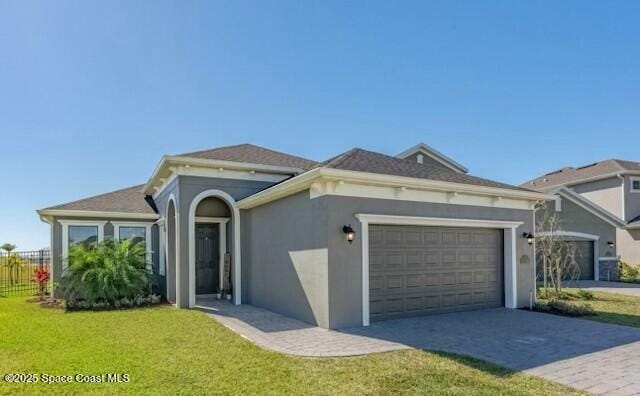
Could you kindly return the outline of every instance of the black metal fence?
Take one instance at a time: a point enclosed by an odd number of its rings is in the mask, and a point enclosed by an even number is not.
[[[37,250],[39,251],[5,252],[0,252],[0,296],[23,294],[24,295],[36,295],[39,291],[39,286],[34,277],[35,271],[39,269],[45,269],[49,270],[51,257],[49,250]],[[49,288],[49,281],[45,287]]]

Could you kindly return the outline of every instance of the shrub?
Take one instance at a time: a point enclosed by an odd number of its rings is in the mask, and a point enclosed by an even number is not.
[[[142,243],[134,244],[127,240],[119,242],[109,238],[94,247],[87,247],[80,245],[75,246],[69,251],[68,267],[61,279],[59,288],[67,309],[100,309],[108,307],[137,306],[130,301],[142,298],[149,298],[152,274],[147,268],[145,247]]]
[[[580,289],[577,294],[580,299],[587,300],[594,300],[595,296],[594,295],[591,291]]]
[[[535,306],[535,310],[541,312],[549,313],[566,316],[576,317],[594,315],[595,313],[594,309],[589,304],[577,304],[555,299],[548,300],[550,301],[537,302]]]
[[[46,291],[47,283],[49,282],[50,276],[48,268],[44,267],[42,268],[38,268],[34,270],[32,280],[38,284],[38,289],[40,300],[44,300],[44,295]]]
[[[541,299],[556,299],[565,300],[569,298],[569,296],[566,292],[562,291],[558,292],[554,289],[550,288],[545,290],[544,288],[538,288],[537,293],[537,297]]]
[[[623,261],[619,261],[619,278],[626,280],[638,280],[640,273],[640,269],[638,265],[631,265]]]

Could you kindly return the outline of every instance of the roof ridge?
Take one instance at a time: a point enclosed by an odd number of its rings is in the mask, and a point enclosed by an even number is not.
[[[183,153],[181,154],[176,154],[176,156],[185,156],[189,155],[202,153],[215,150],[224,149],[234,148],[244,146],[251,146],[251,144],[249,143],[240,143],[242,144],[237,144],[225,146],[215,147],[196,151]]]

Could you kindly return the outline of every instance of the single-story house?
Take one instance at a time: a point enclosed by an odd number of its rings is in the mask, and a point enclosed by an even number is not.
[[[553,198],[546,194],[469,175],[465,167],[423,143],[394,156],[355,148],[321,163],[249,144],[162,157],[146,184],[39,210],[40,217],[51,225],[52,273],[56,281],[63,274],[70,245],[103,240],[107,237],[145,240],[158,292],[180,308],[198,308],[200,297],[229,294],[234,304],[250,303],[327,329],[367,325],[372,321],[410,316],[504,306],[508,308],[527,307],[535,296],[535,251],[524,236],[534,231],[534,209],[537,203]]]
[[[575,168],[566,167],[546,174],[522,184],[521,187],[531,189],[553,195],[555,203],[536,213],[538,220],[553,213],[559,217],[561,230],[556,232],[569,243],[575,244],[580,253],[578,257],[582,279],[609,280],[618,280],[618,261],[622,260],[631,264],[640,264],[640,163],[624,160],[610,159]],[[549,230],[537,229],[537,233],[549,232]]]

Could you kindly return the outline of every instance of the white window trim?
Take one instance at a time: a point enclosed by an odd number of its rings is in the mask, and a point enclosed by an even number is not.
[[[516,229],[524,222],[463,219],[439,218],[368,214],[356,214],[355,217],[361,222],[362,268],[362,325],[367,327],[370,323],[369,290],[369,225],[387,224],[400,225],[435,226],[446,226],[480,228],[495,228],[504,229],[504,277],[505,307],[510,308],[517,308],[517,240]]]
[[[233,301],[235,305],[240,305],[242,293],[241,268],[241,241],[240,232],[241,222],[239,209],[234,198],[224,191],[215,189],[202,191],[191,201],[189,209],[188,226],[188,255],[189,259],[188,276],[189,284],[188,297],[189,295],[188,307],[192,308],[196,307],[195,253],[196,249],[195,232],[196,214],[196,210],[199,203],[206,198],[213,197],[223,200],[229,207],[232,213],[233,225],[233,264],[232,268],[233,274],[232,280],[233,294]]]
[[[147,269],[152,269],[152,247],[151,228],[154,223],[140,222],[112,222],[114,230],[114,239],[119,242],[119,231],[121,227],[134,227],[145,228],[145,241],[146,255]]]
[[[104,226],[108,221],[82,220],[56,220],[61,224],[62,228],[62,265],[63,271],[67,268],[68,264],[69,242],[69,226],[93,226],[98,228],[98,244],[104,240]]]
[[[629,180],[630,180],[629,185],[629,191],[632,193],[640,193],[640,189],[634,189],[633,186],[634,181],[636,181],[640,182],[640,177],[630,177]]]
[[[578,232],[568,231],[556,231],[552,233],[550,232],[541,232],[537,235],[543,236],[547,236],[554,235],[563,237],[574,238],[578,238],[593,241],[593,247],[594,261],[593,265],[594,271],[594,280],[597,281],[599,280],[599,263],[600,259],[599,254],[599,242],[600,236],[592,234]]]

